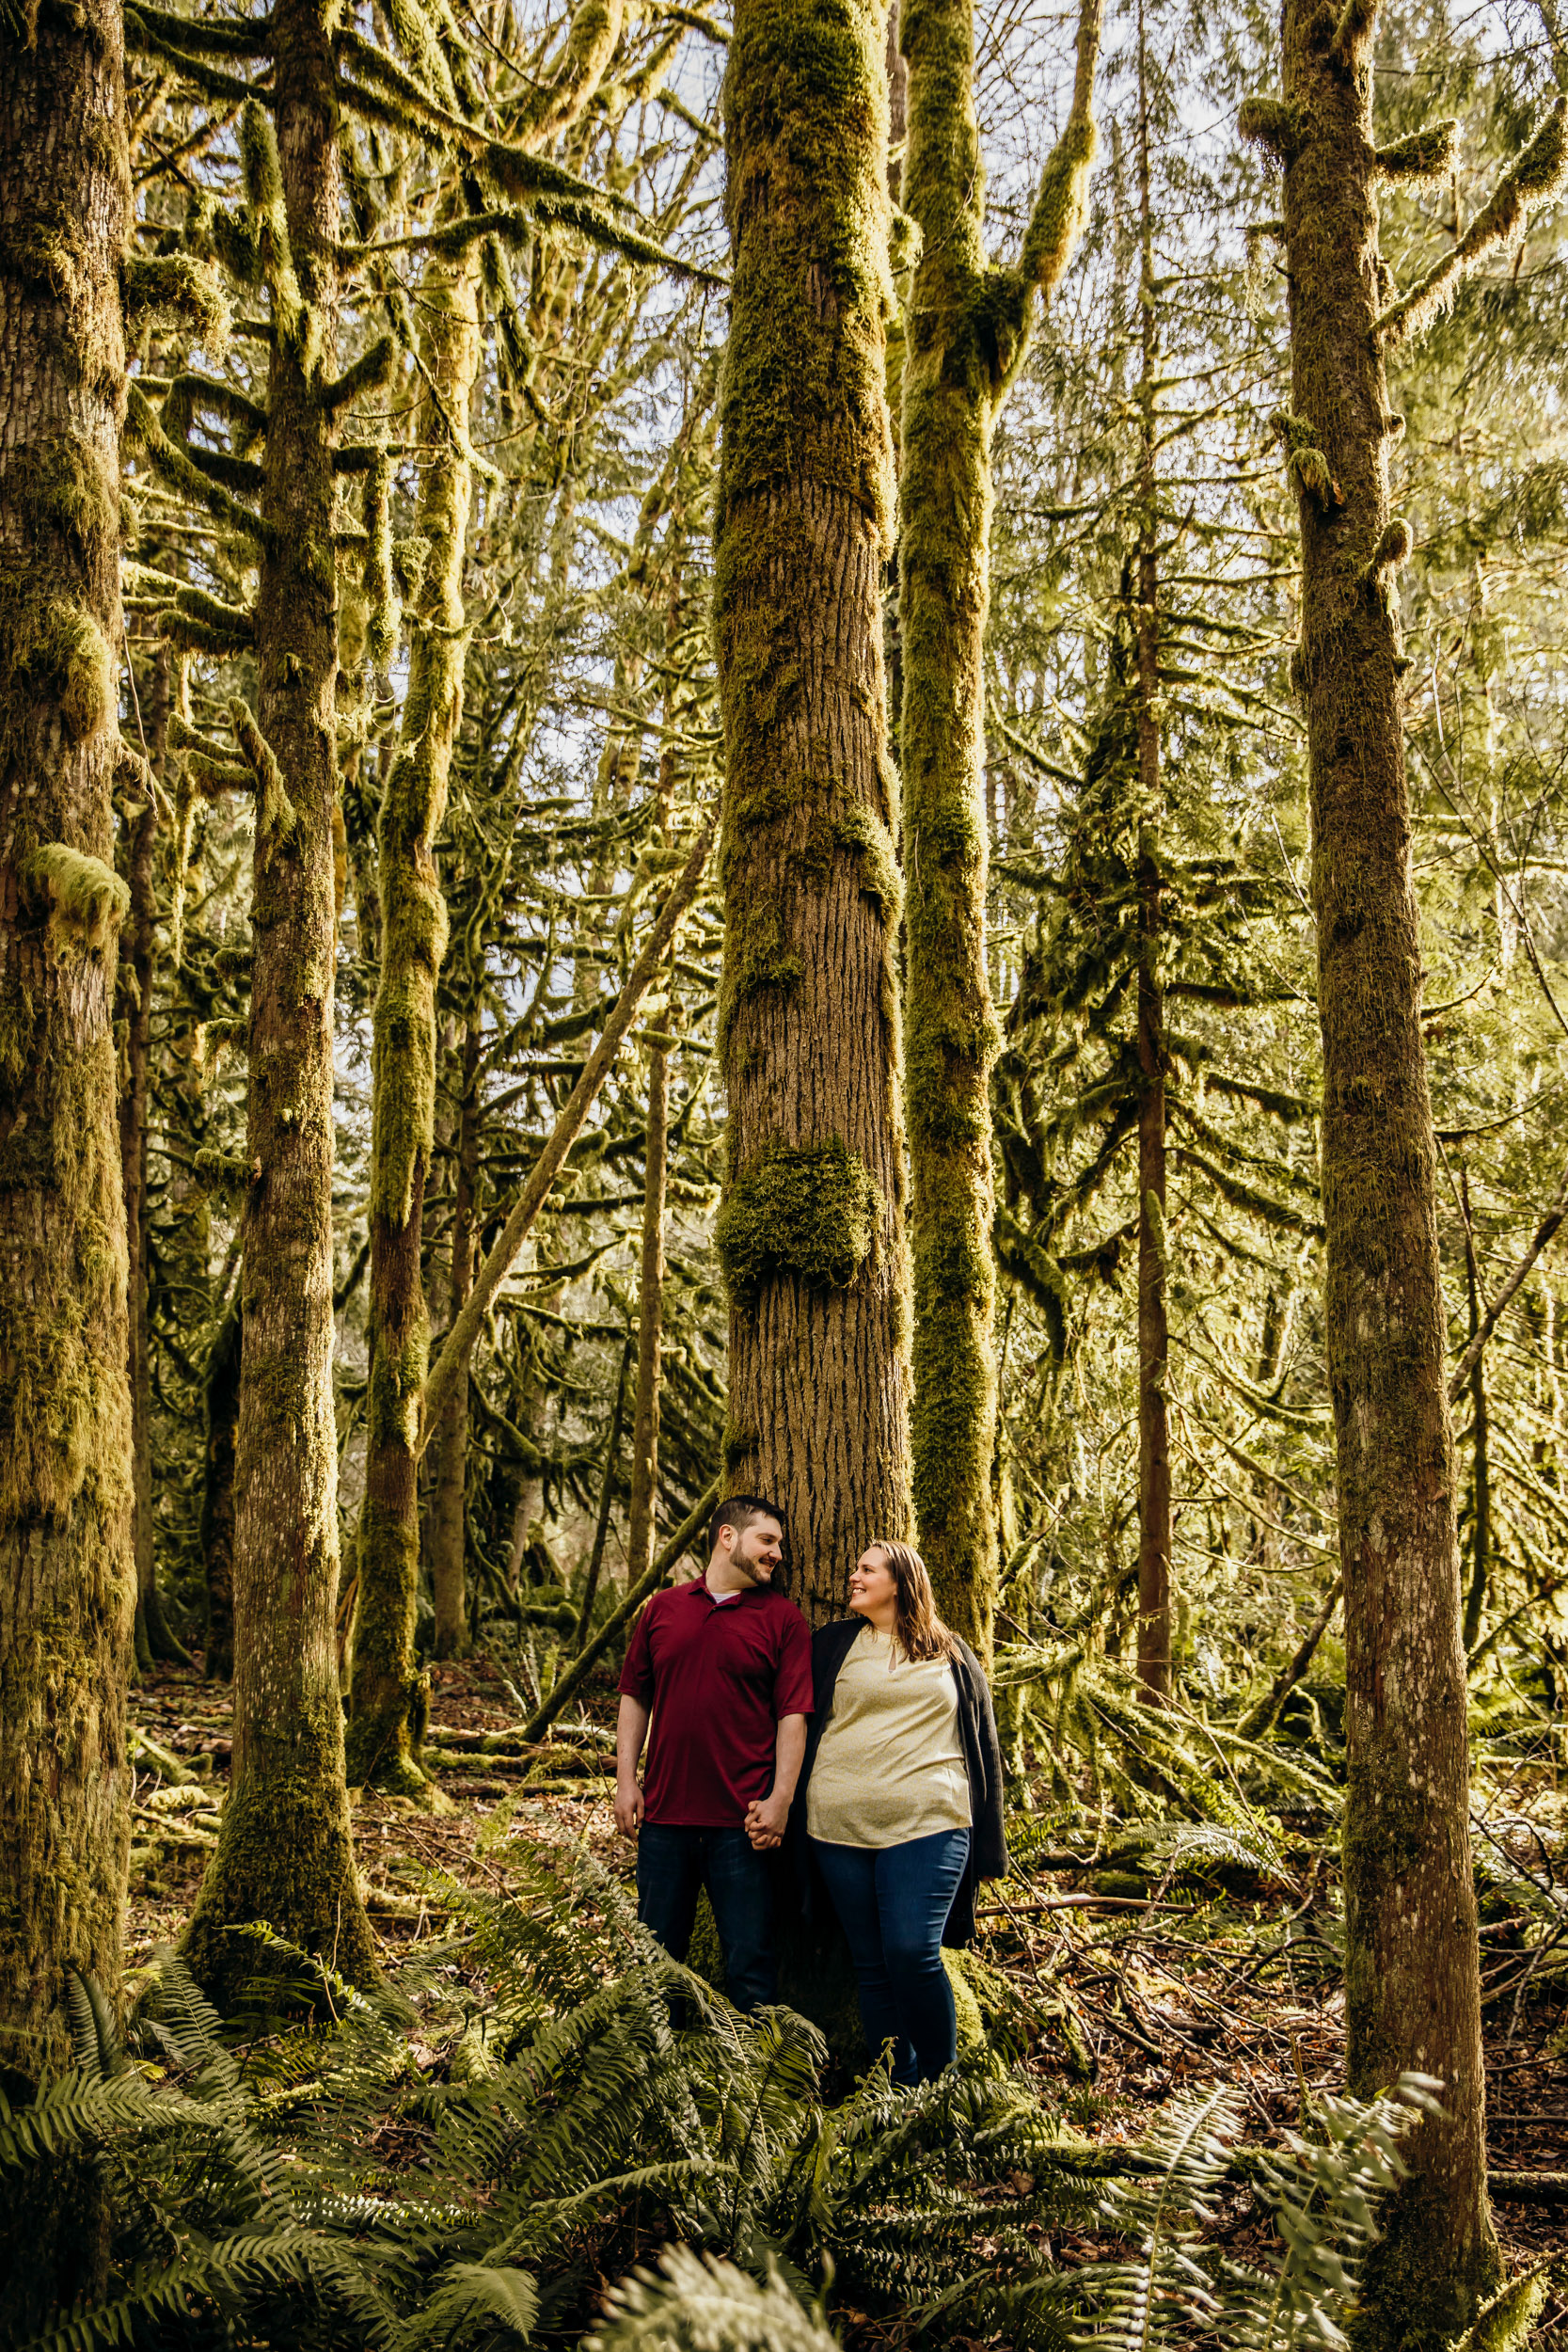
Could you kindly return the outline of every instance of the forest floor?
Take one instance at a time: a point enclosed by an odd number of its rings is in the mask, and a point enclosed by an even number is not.
[[[986,2026],[1071,2125],[1099,2140],[1136,2139],[1173,2092],[1224,2084],[1242,2094],[1256,2144],[1276,2143],[1300,2119],[1305,2094],[1343,2087],[1344,2006],[1330,1884],[1304,1821],[1296,1883],[1269,1884],[1228,1871],[1226,1884],[1132,1886],[1070,1850],[1037,1853],[1026,1878],[984,1888],[975,1984]],[[561,1762],[483,1754],[477,1741],[515,1724],[525,1704],[498,1666],[484,1659],[434,1669],[431,1732],[450,1808],[434,1813],[370,1793],[356,1800],[355,1831],[370,1915],[388,1963],[446,1927],[436,1880],[498,1883],[483,1832],[505,1806],[510,1833],[589,1850],[619,1878],[632,1879],[635,1851],[614,1827],[609,1779],[579,1748]],[[228,1771],[230,1709],[228,1691],[191,1669],[166,1668],[132,1691],[132,1724],[137,1768],[128,1948],[133,1969],[178,1939],[194,1900]],[[1521,1920],[1483,1925],[1489,2158],[1497,2174],[1568,2173],[1568,2011],[1560,1978],[1541,1988],[1538,1947],[1525,1949]],[[1552,2290],[1535,2343],[1568,2352],[1568,2207],[1508,2198],[1497,2200],[1497,2223],[1511,2267],[1551,2262]],[[1530,1868],[1549,1853],[1530,1828],[1563,1829],[1564,1797],[1549,1780],[1487,1806],[1479,1836]],[[1238,2260],[1257,2253],[1273,2225],[1247,2193],[1214,2226]],[[606,1768],[613,1698],[608,1684],[589,1699]],[[1066,2232],[1056,2250],[1069,2264],[1094,2250]],[[174,1765],[197,1777],[169,1806]]]

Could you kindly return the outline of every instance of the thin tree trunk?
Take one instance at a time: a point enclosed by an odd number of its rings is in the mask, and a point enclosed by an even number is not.
[[[434,1136],[436,1045],[436,986],[447,937],[447,915],[435,864],[434,841],[445,812],[451,749],[461,719],[467,631],[463,593],[471,470],[446,421],[450,415],[464,431],[482,353],[477,307],[477,265],[467,257],[453,264],[434,261],[425,275],[422,306],[424,354],[431,388],[421,417],[422,437],[440,450],[425,475],[420,531],[432,546],[421,609],[412,632],[403,733],[381,813],[379,873],[383,923],[381,976],[373,1021],[370,1331],[366,1479],[360,1531],[347,1752],[350,1778],[418,1796],[429,1787],[417,1758],[430,1692],[415,1650],[420,1564],[417,1453],[420,1397],[428,1364],[429,1332],[421,1269],[422,1203]]]
[[[585,1577],[583,1596],[572,1648],[574,1658],[581,1653],[588,1637],[613,1505],[621,1435],[624,1422],[627,1382],[634,1342],[628,1338],[622,1359],[607,1438],[604,1467],[594,1534]]]
[[[465,1366],[451,1391],[437,1436],[435,1489],[430,1520],[430,1548],[435,1613],[434,1648],[438,1661],[466,1656],[468,1645],[465,1571],[467,1534],[467,1466],[468,1425],[468,1376]],[[482,1128],[478,1076],[483,1027],[476,1005],[466,1025],[461,1061],[461,1087],[449,1286],[449,1328],[467,1297],[472,1279],[475,1236],[474,1209]]]
[[[1371,2351],[1462,2330],[1501,2269],[1487,2202],[1477,1923],[1469,1839],[1465,1697],[1431,1109],[1420,1025],[1420,962],[1400,691],[1401,641],[1389,576],[1410,543],[1388,514],[1389,411],[1379,312],[1384,297],[1371,118],[1373,8],[1348,8],[1338,20],[1307,0],[1285,0],[1285,102],[1248,102],[1242,122],[1284,162],[1284,217],[1291,326],[1291,413],[1282,421],[1300,513],[1303,575],[1298,675],[1306,699],[1324,1077],[1322,1160],[1327,1265],[1326,1353],[1336,1430],[1341,1555],[1345,1579],[1348,1773],[1344,1835],[1349,2085],[1364,2096],[1413,2067],[1442,2079],[1444,2119],[1424,2118],[1402,2144],[1412,2175],[1391,2204],[1370,2259],[1358,2338]]]
[[[260,696],[257,767],[276,781],[257,797],[247,1141],[254,1171],[243,1224],[243,1345],[235,1483],[233,1749],[230,1798],[185,1940],[187,1961],[222,2010],[257,1968],[254,1947],[230,1929],[261,1919],[358,1982],[374,1976],[374,1947],[358,1890],[351,1842],[334,1633],[339,1563],[332,1245],[337,609],[333,547],[333,416],[317,390],[336,350],[340,214],[339,126],[328,0],[277,0],[272,15],[273,105],[289,245],[303,310],[275,271],[262,507],[270,539],[261,551],[256,631]]]
[[[1473,1418],[1472,1530],[1472,1565],[1464,1609],[1462,1642],[1466,1657],[1479,1641],[1485,1604],[1492,1546],[1488,1404],[1484,1373],[1484,1350],[1476,1350],[1469,1376]],[[1465,1217],[1469,1338],[1473,1341],[1481,1327],[1481,1298],[1475,1236],[1470,1218],[1467,1169],[1461,1176],[1461,1194]]]
[[[125,366],[117,276],[129,226],[121,19],[104,0],[37,10],[0,42],[0,2050],[12,2105],[71,2058],[64,1995],[69,1969],[89,1972],[119,2001],[128,1842],[125,1701],[135,1597],[124,1189],[117,1129],[113,1009],[118,930],[128,895],[112,867],[117,670],[121,639],[118,540],[118,402]],[[95,2168],[61,2163],[12,2177],[0,2224],[0,2338],[17,2343],[60,2324],[72,2295],[97,2292],[105,2238]]]
[[[912,1478],[919,1540],[945,1621],[989,1656],[1000,1571],[992,1479],[996,1420],[992,1159],[990,1075],[999,1042],[988,976],[983,650],[989,600],[993,425],[1029,340],[1037,293],[1056,283],[1076,241],[1094,136],[1089,101],[1098,42],[1099,0],[1085,8],[1077,90],[1067,135],[1048,164],[1017,270],[989,267],[982,246],[984,180],[974,99],[974,0],[902,0],[899,33],[907,72],[908,141],[903,199],[924,240],[908,303],[903,367],[898,632],[903,688],[899,735],[907,885],[906,1019],[913,1289]]]
[[[1152,1704],[1165,1705],[1171,1691],[1171,1477],[1167,1408],[1168,1316],[1164,1250],[1166,1187],[1165,1065],[1164,1003],[1156,974],[1161,914],[1160,879],[1152,857],[1144,857],[1140,875],[1144,946],[1137,984],[1137,1049],[1141,1084],[1138,1130],[1139,1186],[1138,1220],[1139,1615],[1137,1659],[1140,1692]],[[1158,351],[1154,282],[1145,26],[1141,5],[1138,23],[1141,373],[1137,394],[1140,422],[1136,647],[1137,740],[1143,830],[1157,827],[1163,790],[1158,707],[1159,681],[1157,416]]]
[[[240,1402],[243,1335],[240,1286],[219,1323],[206,1368],[203,1483],[199,1527],[207,1605],[204,1677],[230,1680],[234,1670],[234,1603],[235,1462]]]
[[[669,1056],[662,1044],[650,1046],[642,1240],[639,1301],[638,1370],[633,1432],[627,1544],[627,1581],[635,1584],[645,1572],[653,1557],[658,1470],[659,1391],[665,1247],[664,1236],[669,1099]]]
[[[719,1032],[730,1112],[726,1185],[717,1235],[731,1297],[727,1486],[769,1496],[782,1507],[800,1597],[817,1620],[838,1606],[847,1571],[870,1535],[908,1536],[911,1517],[908,1412],[909,1271],[904,1229],[900,1021],[893,956],[901,893],[892,836],[897,818],[887,753],[880,583],[890,544],[893,456],[883,376],[888,231],[885,8],[874,0],[801,0],[794,9],[737,0],[724,91],[733,263],[732,328],[721,396],[722,452],[716,520],[716,629],[726,753],[722,872],[725,944]]]

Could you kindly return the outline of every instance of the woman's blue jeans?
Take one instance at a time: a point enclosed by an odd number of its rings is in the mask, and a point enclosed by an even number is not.
[[[867,2044],[874,2058],[889,2041],[893,2042],[893,2081],[907,2085],[934,2078],[956,2056],[956,2016],[952,1991],[942,1957],[942,1935],[969,1859],[971,1831],[953,1829],[881,1850],[863,1849],[811,1839],[811,1849],[845,1931],[857,1978],[861,2016]]]

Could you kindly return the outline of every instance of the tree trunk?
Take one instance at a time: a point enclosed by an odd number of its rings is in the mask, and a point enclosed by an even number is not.
[[[356,1878],[346,1796],[334,1626],[339,1563],[332,1242],[337,610],[333,542],[333,414],[319,396],[320,374],[335,356],[338,295],[334,252],[340,226],[339,128],[327,0],[278,0],[273,13],[273,100],[287,228],[303,314],[289,310],[275,280],[261,511],[270,536],[261,554],[256,629],[261,732],[279,771],[273,788],[258,792],[247,1136],[253,1177],[244,1211],[242,1366],[235,1477],[233,1749],[230,1798],[186,1937],[186,1959],[221,2009],[256,1971],[255,1948],[230,1929],[260,1919],[358,1982],[374,1976],[374,1948]]]
[[[1467,1819],[1468,1781],[1454,1490],[1434,1192],[1434,1143],[1419,1018],[1420,969],[1400,694],[1401,641],[1386,573],[1407,544],[1388,516],[1387,453],[1393,436],[1378,318],[1383,298],[1371,119],[1371,8],[1325,12],[1307,0],[1286,0],[1284,106],[1259,103],[1243,120],[1281,152],[1291,325],[1291,412],[1283,422],[1300,512],[1303,573],[1299,675],[1306,696],[1324,1077],[1322,1160],[1327,1265],[1326,1350],[1335,1420],[1346,1622],[1348,1780],[1344,1836],[1349,2084],[1364,2096],[1413,2067],[1443,2079],[1446,2120],[1424,2119],[1402,2147],[1412,2169],[1370,2258],[1359,2341],[1377,2348],[1461,2330],[1500,2269],[1486,2198],[1477,1925]]]
[[[1029,342],[1037,294],[1055,285],[1077,240],[1094,137],[1090,102],[1099,27],[1098,0],[1083,7],[1076,89],[1069,122],[1045,170],[1017,269],[988,266],[982,244],[984,177],[974,102],[974,0],[901,0],[899,43],[907,68],[908,136],[903,202],[923,234],[904,325],[898,631],[902,686],[899,752],[904,786],[904,866],[908,880],[906,980],[913,1293],[913,1488],[919,1540],[944,1619],[989,1657],[1000,1573],[993,1479],[996,1402],[990,1071],[999,1043],[988,977],[986,917],[989,834],[985,800],[984,643],[989,604],[993,425]]]
[[[1492,1548],[1488,1403],[1484,1374],[1485,1350],[1477,1350],[1469,1375],[1473,1421],[1472,1538],[1471,1574],[1465,1596],[1461,1640],[1466,1659],[1479,1641],[1484,1612]],[[1467,1170],[1460,1179],[1465,1225],[1466,1270],[1469,1338],[1473,1342],[1481,1328],[1481,1300],[1477,1248],[1470,1216]]]
[[[638,1371],[633,1433],[627,1545],[627,1581],[635,1584],[645,1572],[653,1557],[658,1468],[659,1387],[665,1246],[664,1235],[669,1098],[669,1057],[664,1046],[650,1046],[642,1241],[639,1302]],[[613,1443],[607,1463],[607,1493],[613,1475]],[[586,1609],[580,1629],[586,1634]]]
[[[603,1476],[594,1538],[585,1576],[583,1595],[572,1647],[573,1658],[580,1654],[589,1636],[615,1494],[618,1459],[633,1341],[629,1336],[622,1358],[607,1437]]]
[[[732,325],[721,401],[722,452],[716,519],[716,633],[726,752],[722,869],[726,921],[719,1041],[730,1108],[725,1194],[717,1234],[731,1297],[727,1486],[769,1495],[783,1509],[798,1591],[815,1620],[836,1611],[848,1569],[867,1539],[911,1533],[908,1376],[909,1277],[904,1228],[900,1023],[893,958],[901,893],[892,840],[897,815],[887,753],[880,582],[889,548],[893,459],[883,376],[884,319],[889,301],[885,9],[877,0],[737,0],[724,94],[733,264]]]
[[[431,1565],[435,1609],[434,1648],[438,1661],[466,1656],[468,1643],[465,1576],[467,1532],[467,1469],[468,1421],[468,1375],[465,1365],[446,1405],[436,1440],[437,1455],[430,1524]],[[478,1074],[483,1035],[481,1017],[476,1005],[466,1025],[461,1062],[461,1089],[449,1286],[449,1325],[454,1320],[471,1287],[475,1240],[474,1208],[480,1152],[481,1117]]]
[[[1141,883],[1144,946],[1137,985],[1137,1053],[1140,1073],[1138,1210],[1139,1615],[1137,1659],[1140,1693],[1152,1704],[1167,1704],[1171,1690],[1171,1479],[1167,1408],[1168,1320],[1164,1224],[1166,1200],[1166,1129],[1164,1002],[1156,973],[1162,895],[1153,859],[1145,857]],[[1138,22],[1141,372],[1137,394],[1140,417],[1136,652],[1137,739],[1142,828],[1157,827],[1163,791],[1159,716],[1158,491],[1156,469],[1157,345],[1145,30],[1141,6]]]
[[[125,366],[117,275],[130,219],[120,21],[105,0],[36,9],[0,43],[0,2083],[14,2103],[71,2058],[64,1998],[68,1970],[88,1972],[119,2001],[128,1840],[125,1701],[135,1597],[123,1183],[117,1131],[113,1006],[119,930],[128,894],[112,868],[118,652],[121,642],[118,542],[118,406]],[[98,2288],[103,2214],[92,2168],[43,2166],[11,2184],[0,2231],[0,2337],[16,2342],[63,2319],[62,2302]]]
[[[207,1602],[204,1674],[207,1678],[231,1679],[234,1668],[234,1475],[240,1397],[243,1336],[240,1293],[237,1289],[219,1324],[206,1368],[203,1483],[199,1528]]]
[[[467,631],[463,591],[471,472],[445,421],[451,416],[465,431],[481,355],[475,263],[467,258],[452,264],[434,261],[425,275],[422,302],[424,353],[431,387],[421,416],[421,436],[440,451],[425,473],[419,529],[431,545],[421,608],[411,635],[408,687],[400,745],[381,812],[379,874],[383,924],[381,976],[373,1021],[370,1337],[366,1470],[350,1694],[348,1768],[352,1780],[419,1795],[429,1787],[417,1759],[430,1690],[415,1653],[420,1560],[417,1458],[420,1398],[428,1364],[429,1332],[421,1271],[422,1202],[434,1136],[436,1050],[436,985],[447,937],[447,915],[435,864],[434,841],[445,812],[451,749],[461,719]]]

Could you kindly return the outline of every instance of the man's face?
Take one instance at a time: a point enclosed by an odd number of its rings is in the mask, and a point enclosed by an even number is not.
[[[756,1585],[767,1585],[783,1563],[783,1531],[778,1519],[762,1515],[738,1531],[722,1531],[734,1534],[733,1564]]]

